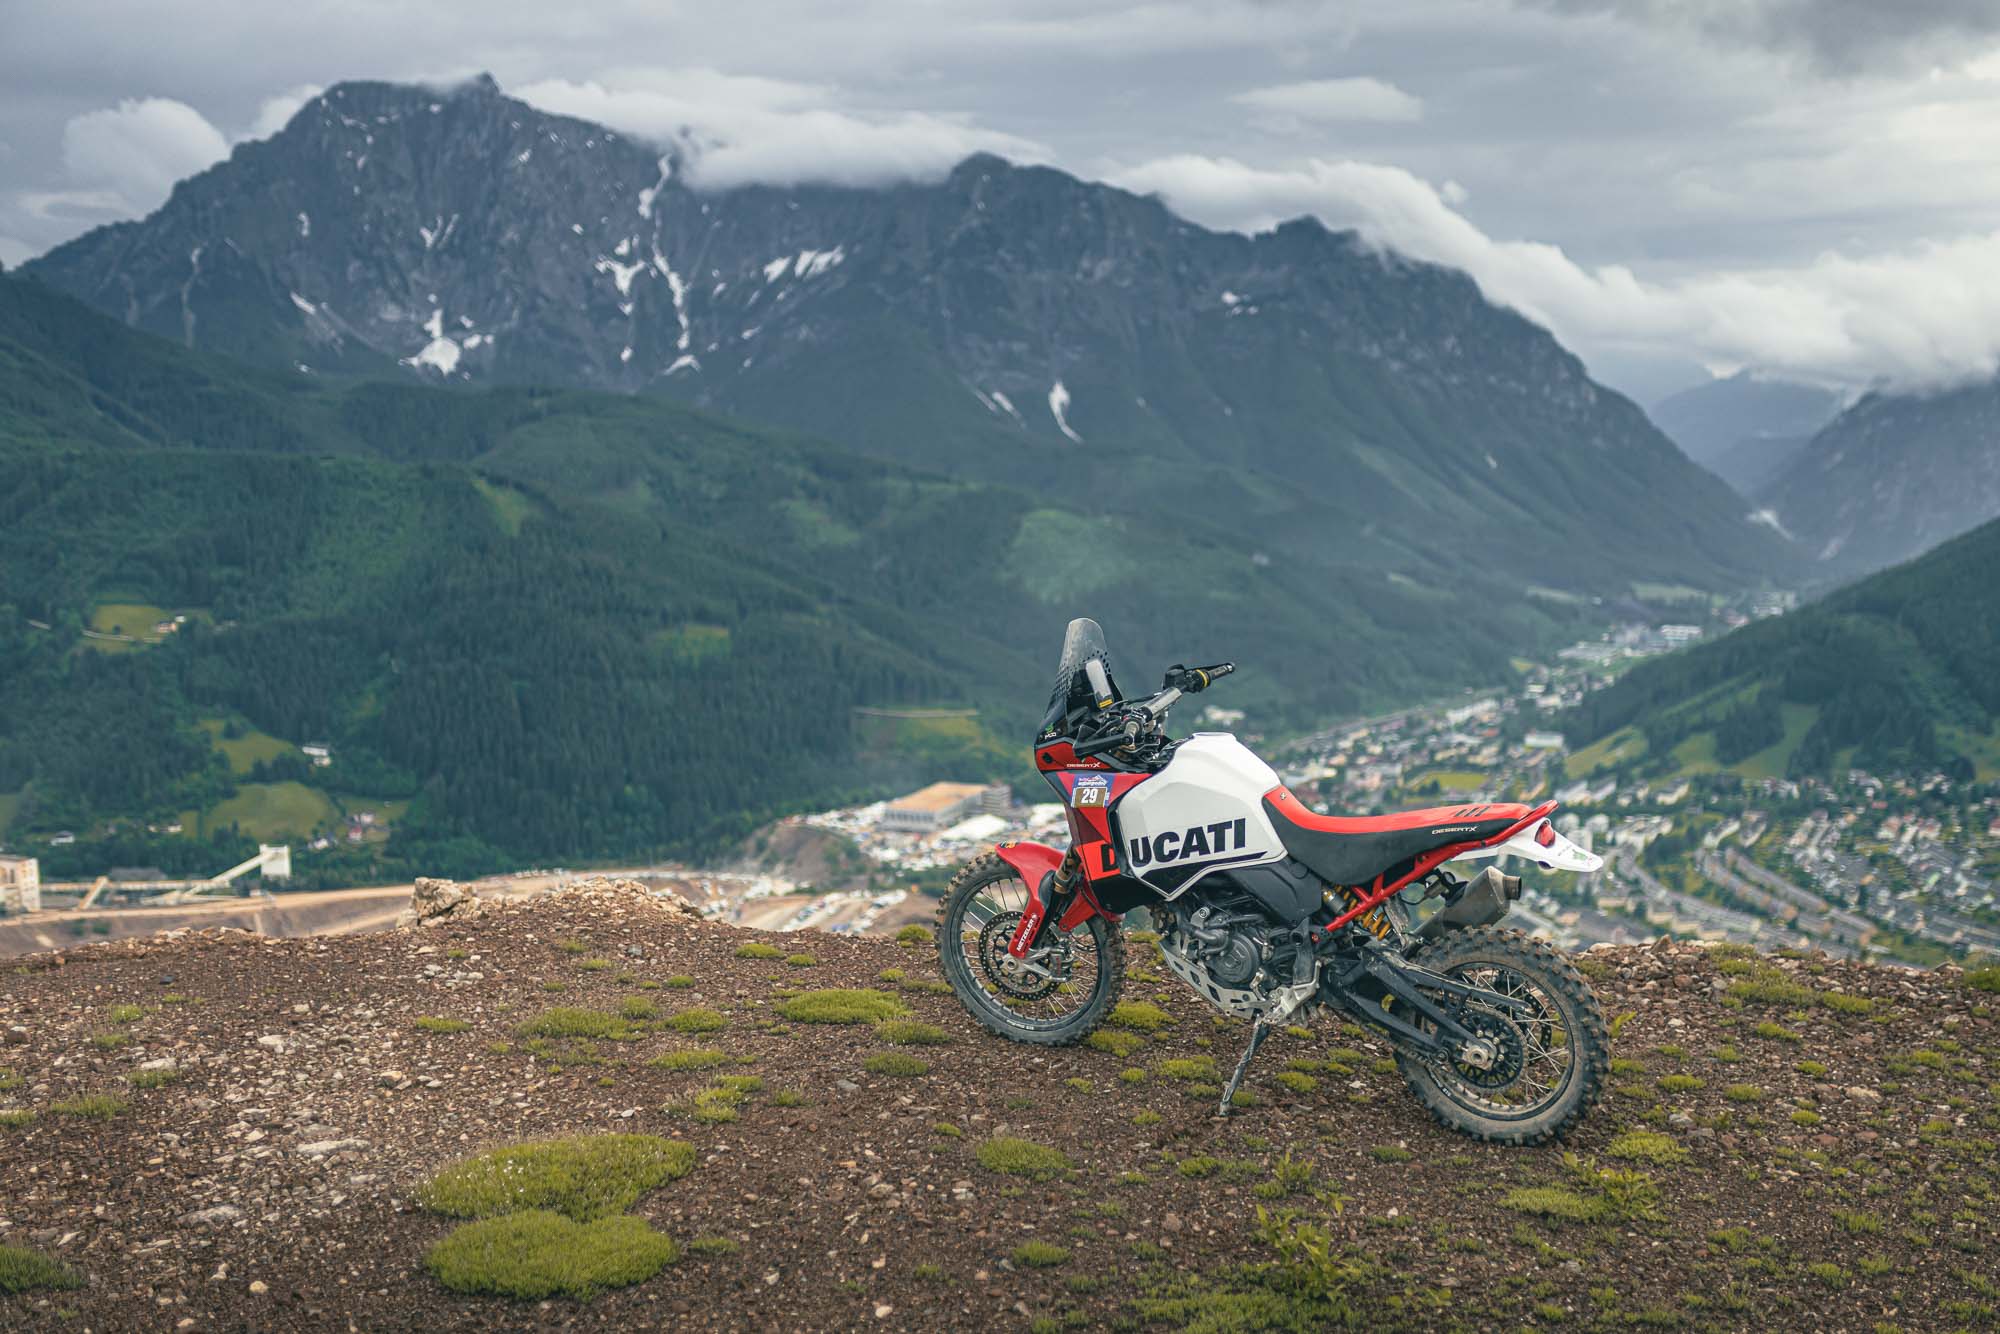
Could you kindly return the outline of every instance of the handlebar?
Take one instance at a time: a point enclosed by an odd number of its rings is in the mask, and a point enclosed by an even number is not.
[[[1091,740],[1073,744],[1073,753],[1079,758],[1087,758],[1106,751],[1133,746],[1149,733],[1157,732],[1158,725],[1172,707],[1185,695],[1199,692],[1234,670],[1234,663],[1225,662],[1204,667],[1190,668],[1177,664],[1166,672],[1162,690],[1148,699],[1127,705],[1129,710],[1121,726]]]
[[[1178,664],[1168,669],[1163,682],[1163,689],[1191,694],[1200,692],[1220,678],[1234,671],[1234,663],[1225,662],[1204,667],[1188,667]]]

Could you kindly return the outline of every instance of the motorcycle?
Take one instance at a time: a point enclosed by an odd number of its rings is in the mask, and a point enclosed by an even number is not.
[[[1252,1060],[1273,1028],[1317,1007],[1339,1012],[1387,1039],[1409,1088],[1440,1124],[1478,1139],[1516,1145],[1540,1144],[1567,1132],[1598,1099],[1609,1071],[1609,1036],[1600,1006],[1582,975],[1550,945],[1498,924],[1521,894],[1521,880],[1492,866],[1461,878],[1451,865],[1515,857],[1552,869],[1595,872],[1603,860],[1561,835],[1550,819],[1558,803],[1475,803],[1359,818],[1321,816],[1306,808],[1250,749],[1226,732],[1196,732],[1176,741],[1165,732],[1170,709],[1235,670],[1232,663],[1168,669],[1159,692],[1133,701],[1117,689],[1102,631],[1092,619],[1072,620],[1033,758],[1065,806],[1071,844],[1065,851],[1026,841],[1000,845],[963,866],[941,899],[937,937],[943,973],[965,1008],[991,1033],[1018,1042],[1059,1047],[1081,1042],[1113,1012],[1125,977],[1124,916],[1145,908],[1165,966],[1222,1014],[1251,1021],[1248,1043],[1221,1095],[1217,1115],[1228,1116]]]

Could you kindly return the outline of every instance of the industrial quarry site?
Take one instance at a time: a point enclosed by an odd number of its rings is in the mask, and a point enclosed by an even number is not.
[[[930,933],[910,925],[893,938],[766,934],[702,920],[678,897],[602,879],[515,903],[426,880],[402,926],[375,934],[277,940],[221,928],[85,944],[11,960],[0,977],[0,1233],[0,1281],[39,1280],[0,1302],[0,1328],[330,1330],[578,1328],[1193,1329],[1983,1329],[2000,1317],[1991,1223],[2000,1175],[2000,975],[1945,966],[1927,973],[1725,945],[1598,946],[1580,957],[1616,1034],[1608,1098],[1564,1143],[1528,1150],[1479,1145],[1429,1124],[1380,1044],[1323,1015],[1273,1038],[1233,1119],[1213,1117],[1214,1088],[1241,1035],[1162,975],[1144,933],[1132,942],[1123,1003],[1084,1046],[1050,1051],[1000,1042],[975,1026],[941,983]]]

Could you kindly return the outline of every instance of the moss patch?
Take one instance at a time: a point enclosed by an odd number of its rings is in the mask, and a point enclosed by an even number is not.
[[[1051,1180],[1067,1176],[1074,1170],[1070,1160],[1060,1150],[1015,1137],[997,1137],[979,1145],[975,1155],[981,1166],[996,1173],[1026,1177],[1036,1180]]]
[[[695,1150],[688,1144],[645,1135],[594,1135],[524,1143],[486,1153],[449,1165],[420,1187],[416,1198],[428,1209],[454,1217],[487,1218],[516,1211],[551,1211],[585,1223],[626,1209],[647,1191],[686,1174],[694,1164]]]
[[[13,1294],[33,1291],[68,1290],[82,1286],[82,1276],[68,1266],[37,1251],[0,1244],[0,1294]]]
[[[876,990],[851,989],[830,989],[805,992],[785,1000],[777,1008],[784,1017],[796,1022],[827,1024],[871,1024],[904,1017],[908,1010],[894,995]]]
[[[445,1287],[459,1293],[500,1295],[523,1300],[537,1300],[559,1295],[586,1300],[601,1291],[643,1282],[680,1257],[676,1244],[635,1216],[604,1217],[583,1224],[554,1211],[532,1210],[463,1224],[429,1249],[425,1264]]]

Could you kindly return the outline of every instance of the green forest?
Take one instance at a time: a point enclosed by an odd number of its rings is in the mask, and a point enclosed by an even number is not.
[[[1747,626],[1714,643],[1639,665],[1609,688],[1591,695],[1565,722],[1572,736],[1598,741],[1632,728],[1645,742],[1619,748],[1645,770],[1665,772],[1697,761],[1755,776],[1821,776],[1853,766],[1876,771],[1940,770],[1964,781],[2000,778],[2000,532],[1994,521],[1917,559],[1848,586],[1792,614]]]
[[[51,879],[124,863],[219,871],[266,831],[333,828],[352,810],[395,811],[390,835],[299,859],[300,884],[711,851],[778,813],[871,796],[938,777],[1027,780],[1025,747],[1067,619],[1087,613],[1104,622],[1127,677],[1142,682],[1167,661],[1233,658],[1244,664],[1228,698],[1270,731],[1507,674],[1509,655],[1573,632],[1568,613],[1471,580],[1429,589],[1375,573],[1330,581],[1262,560],[1238,534],[1098,508],[1088,498],[936,476],[644,398],[525,388],[478,391],[256,372],[137,333],[30,282],[0,275],[0,839],[16,845],[67,829],[78,843],[37,850]],[[974,707],[976,726],[885,746],[856,731],[855,708]],[[313,767],[295,749],[308,741],[332,747],[333,764]],[[181,617],[164,635],[120,618]],[[252,761],[236,738],[268,738],[270,753]]]

